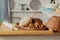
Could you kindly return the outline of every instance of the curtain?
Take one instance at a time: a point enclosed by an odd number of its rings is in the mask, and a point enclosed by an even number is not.
[[[14,1],[13,0],[9,0],[10,10],[12,10],[13,9],[13,5]]]
[[[4,20],[8,20],[9,16],[8,15],[8,0],[1,0],[2,10],[2,19]]]
[[[9,1],[11,9],[12,7],[12,0],[2,0],[0,2],[1,2],[2,10],[1,16],[3,17],[0,17],[4,20],[9,20],[8,8],[8,1]]]
[[[1,7],[1,0],[0,1],[0,23],[1,21],[1,10],[2,12]]]

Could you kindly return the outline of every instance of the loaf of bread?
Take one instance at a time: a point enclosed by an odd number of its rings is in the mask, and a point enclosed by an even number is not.
[[[50,18],[47,23],[46,26],[51,29],[55,31],[56,31],[60,32],[60,17],[56,16],[54,16]]]

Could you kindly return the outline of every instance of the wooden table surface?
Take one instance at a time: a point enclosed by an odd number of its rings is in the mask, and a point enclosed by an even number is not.
[[[3,25],[1,25],[0,28],[0,35],[52,35],[53,33],[53,31],[51,30],[37,30],[39,31],[32,30],[34,31],[30,30],[24,30],[14,31],[10,29],[9,29]]]

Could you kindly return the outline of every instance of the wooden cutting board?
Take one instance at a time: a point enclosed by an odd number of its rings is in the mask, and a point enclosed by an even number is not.
[[[53,31],[51,30],[35,30],[37,31],[33,30],[24,30],[14,31],[6,27],[2,24],[1,26],[0,24],[0,35],[48,35],[53,34]]]

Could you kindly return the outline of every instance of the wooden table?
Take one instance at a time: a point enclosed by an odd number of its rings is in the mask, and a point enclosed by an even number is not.
[[[53,34],[53,31],[51,30],[37,30],[39,31],[32,30],[34,31],[30,30],[24,30],[14,31],[10,29],[9,29],[3,25],[1,25],[0,28],[0,35],[49,35]]]

